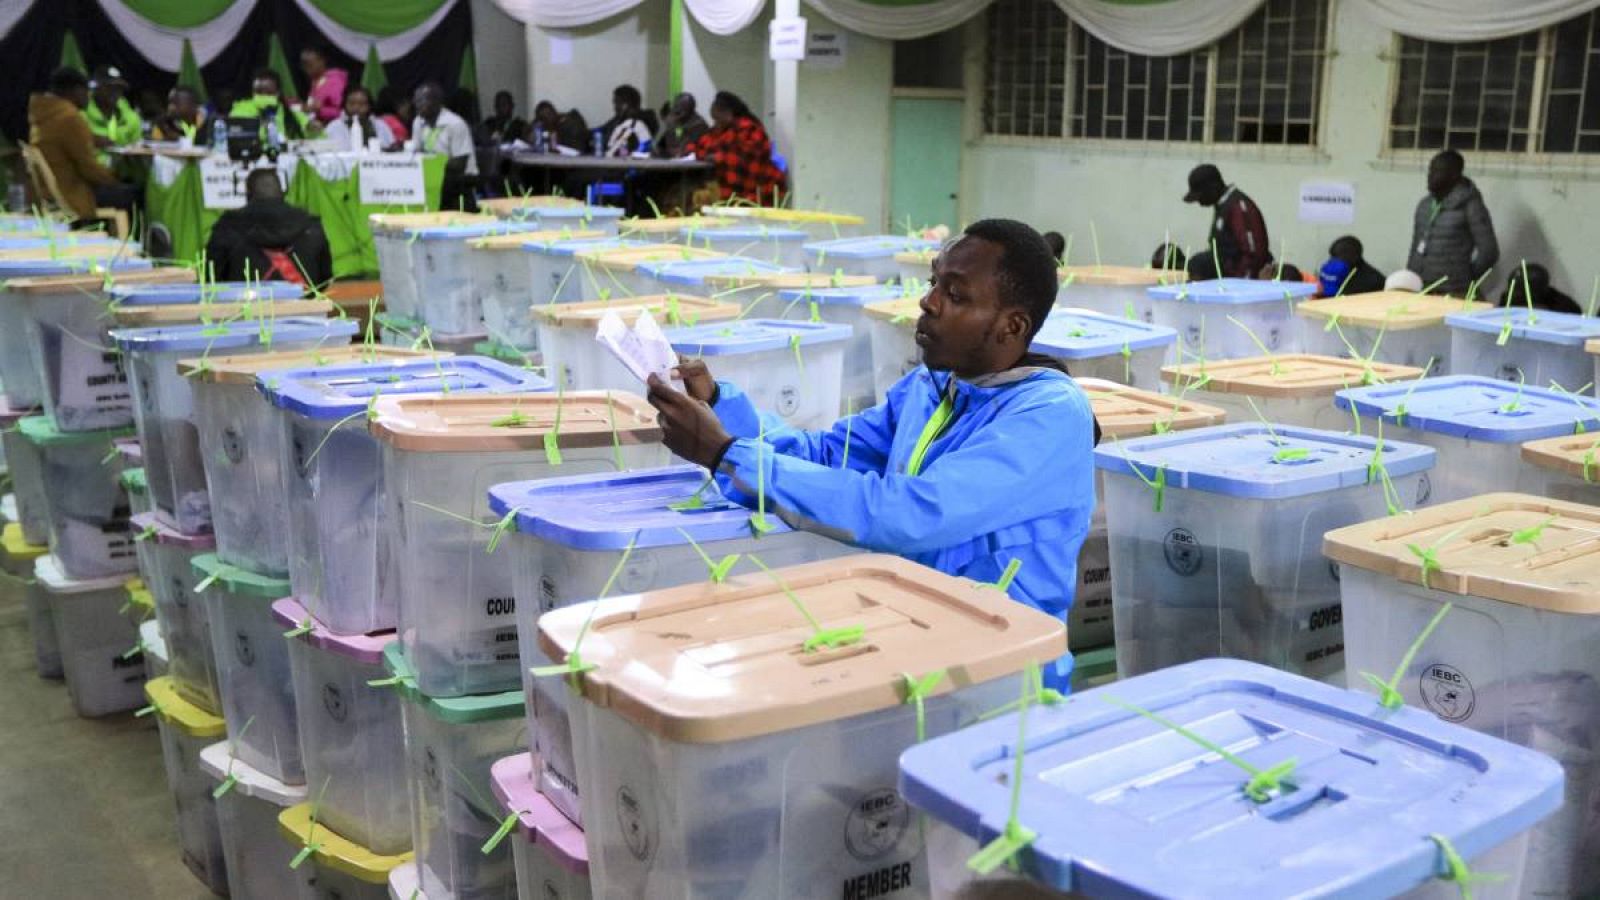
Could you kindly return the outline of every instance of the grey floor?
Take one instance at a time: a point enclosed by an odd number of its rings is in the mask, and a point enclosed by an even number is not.
[[[12,591],[0,594],[0,680],[0,897],[51,900],[197,900],[212,896],[181,862],[176,837],[174,810],[164,777],[160,744],[154,721],[123,714],[93,721],[76,716],[63,683],[37,677],[25,609]]]

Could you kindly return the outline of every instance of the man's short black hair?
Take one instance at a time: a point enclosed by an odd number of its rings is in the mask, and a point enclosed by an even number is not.
[[[1174,243],[1168,242],[1160,245],[1153,251],[1151,258],[1151,268],[1161,270],[1185,270],[1187,262],[1187,254]]]
[[[88,88],[88,78],[82,71],[71,67],[61,67],[52,72],[48,84],[50,92],[63,93],[78,88]]]
[[[185,84],[177,84],[170,90],[169,95],[176,95],[181,94],[189,96],[193,98],[198,102],[199,98],[199,92],[195,87]]]
[[[270,67],[261,67],[256,70],[252,77],[252,81],[264,79],[269,80],[282,89],[282,81],[280,76],[276,70]]]
[[[631,85],[624,84],[617,87],[613,93],[614,100],[620,100],[634,108],[642,108],[642,96],[639,90]]]
[[[1445,149],[1436,154],[1433,158],[1433,162],[1441,162],[1449,165],[1457,173],[1464,171],[1464,158],[1461,153],[1453,149]]]
[[[1358,238],[1352,235],[1346,235],[1338,238],[1331,244],[1328,252],[1330,257],[1340,259],[1354,265],[1364,257],[1364,246]]]
[[[1029,314],[1031,321],[1030,341],[1038,333],[1053,308],[1058,287],[1057,262],[1043,236],[1029,225],[1019,221],[1007,219],[984,219],[969,225],[963,235],[1001,245],[1003,251],[998,262],[1000,299],[1003,304],[1022,307]]]
[[[249,172],[246,178],[246,200],[253,201],[260,199],[280,199],[283,195],[282,184],[276,169],[270,168],[258,168]]]
[[[360,94],[367,97],[369,104],[374,103],[375,99],[371,91],[366,87],[358,83],[352,83],[347,86],[342,99],[343,103],[348,103],[349,99],[356,94]]]

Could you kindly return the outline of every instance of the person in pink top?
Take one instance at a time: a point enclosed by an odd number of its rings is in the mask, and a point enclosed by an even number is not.
[[[339,118],[343,110],[343,99],[349,80],[349,74],[346,70],[329,67],[324,52],[316,47],[307,47],[301,52],[300,61],[302,70],[307,77],[310,86],[305,103],[305,111],[324,124]]]

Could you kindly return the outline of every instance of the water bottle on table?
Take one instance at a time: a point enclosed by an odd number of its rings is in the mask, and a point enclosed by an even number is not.
[[[221,153],[226,153],[227,149],[227,126],[225,121],[220,116],[214,120],[212,131],[212,148],[214,152]]]
[[[604,137],[602,129],[594,129],[592,133],[592,137],[593,155],[597,157],[604,156]]]

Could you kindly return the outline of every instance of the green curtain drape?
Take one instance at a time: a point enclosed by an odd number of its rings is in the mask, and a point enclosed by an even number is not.
[[[463,52],[457,79],[457,87],[471,92],[475,97],[479,92],[476,68],[475,52],[472,45],[468,44]]]
[[[125,6],[146,20],[164,27],[177,30],[197,27],[217,17],[237,0],[118,0]]]
[[[445,0],[384,0],[380,2],[353,2],[349,0],[311,0],[312,5],[339,24],[354,31],[381,36],[389,36],[407,31],[421,24],[438,10]]]
[[[207,94],[202,76],[190,40],[186,37],[183,42],[182,53],[179,70],[177,76],[177,84],[190,86],[196,90],[202,103],[207,100]]]
[[[365,64],[360,76],[360,84],[370,92],[374,98],[388,85],[386,71],[380,58],[375,43],[369,43],[369,48]]]
[[[268,49],[268,66],[274,70],[279,76],[284,97],[290,100],[298,100],[299,97],[294,78],[294,70],[289,63],[276,32],[269,34]]]
[[[64,31],[59,66],[66,68],[72,68],[87,74],[87,68],[82,57],[81,52],[75,37],[71,30]]]

